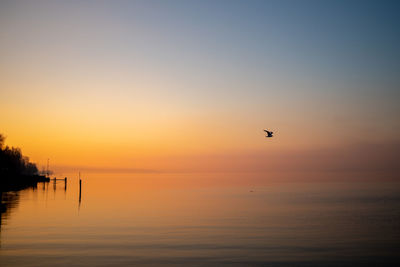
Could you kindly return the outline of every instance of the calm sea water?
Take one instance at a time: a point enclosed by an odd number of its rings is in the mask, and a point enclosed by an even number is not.
[[[92,174],[84,177],[80,200],[78,179],[70,176],[66,186],[63,181],[52,182],[18,192],[3,193],[2,201],[6,208],[1,214],[0,259],[1,266],[188,266],[400,266],[400,185],[394,182],[308,182],[272,181],[263,176],[220,174]]]

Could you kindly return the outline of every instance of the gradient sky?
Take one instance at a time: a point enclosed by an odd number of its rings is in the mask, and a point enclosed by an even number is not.
[[[400,4],[395,1],[0,1],[0,131],[7,136],[7,144],[21,147],[24,153],[41,166],[50,158],[54,168],[84,167],[95,168],[170,170],[227,170],[234,166],[236,170],[265,169],[270,161],[278,169],[285,169],[288,165],[300,167],[307,160],[307,169],[325,162],[337,162],[346,155],[345,169],[351,166],[368,170],[368,159],[360,163],[359,157],[374,154],[373,161],[381,160],[379,169],[391,168],[396,165],[394,157],[400,154],[400,88]],[[270,128],[277,134],[273,139],[264,139],[262,128]]]

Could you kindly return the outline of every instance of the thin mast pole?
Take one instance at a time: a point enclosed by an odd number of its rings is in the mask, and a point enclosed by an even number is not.
[[[47,177],[49,177],[49,157],[47,160]]]

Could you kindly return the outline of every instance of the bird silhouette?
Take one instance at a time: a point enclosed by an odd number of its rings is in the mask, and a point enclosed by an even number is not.
[[[270,131],[264,129],[264,133],[265,131],[267,133],[266,137],[268,138],[273,137],[273,133],[274,132]]]

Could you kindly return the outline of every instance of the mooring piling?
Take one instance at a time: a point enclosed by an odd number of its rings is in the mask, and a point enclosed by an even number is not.
[[[81,193],[82,181],[83,180],[79,179],[79,203],[81,203]]]

